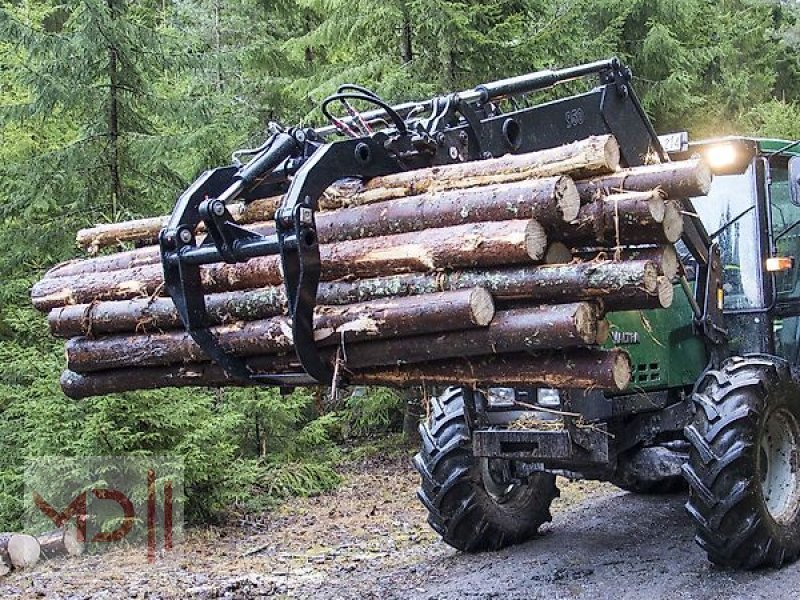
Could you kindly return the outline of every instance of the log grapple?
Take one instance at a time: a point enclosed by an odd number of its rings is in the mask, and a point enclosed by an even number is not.
[[[181,196],[159,237],[165,285],[193,339],[232,377],[285,387],[332,381],[333,373],[319,355],[313,336],[313,317],[320,274],[320,260],[315,218],[319,199],[328,186],[344,178],[365,179],[412,169],[534,151],[606,133],[613,134],[620,143],[622,158],[627,166],[643,165],[651,156],[668,159],[630,84],[631,72],[615,58],[560,70],[547,70],[480,85],[471,90],[391,107],[373,93],[357,86],[344,85],[321,105],[333,125],[317,129],[295,127],[285,130],[273,124],[273,133],[260,148],[234,154],[236,164],[204,172]],[[304,371],[295,373],[253,374],[242,359],[225,352],[210,334],[199,266],[222,261],[233,263],[280,253],[295,347]],[[275,234],[263,235],[236,224],[225,205],[237,199],[245,202],[276,193],[286,194],[275,216]],[[586,76],[599,77],[599,86],[587,93],[541,105],[502,112],[500,103]],[[706,263],[708,245],[701,228],[690,221],[691,245]],[[343,103],[351,115],[342,119],[332,116],[328,107],[335,102]],[[353,99],[373,104],[377,109],[361,114],[351,108]],[[200,222],[205,225],[208,236],[199,245],[194,234]],[[704,306],[697,317],[712,323],[711,306]],[[328,141],[336,133],[348,135],[348,139]],[[238,159],[245,153],[253,156],[244,166]],[[372,128],[376,122],[385,126],[376,132]]]

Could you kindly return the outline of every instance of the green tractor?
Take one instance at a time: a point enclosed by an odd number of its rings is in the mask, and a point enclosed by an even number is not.
[[[429,421],[421,427],[423,446],[414,463],[423,478],[418,495],[429,511],[429,522],[448,544],[465,551],[496,549],[530,539],[550,517],[549,506],[558,495],[555,476],[606,480],[634,493],[665,493],[689,487],[687,509],[696,527],[696,540],[715,564],[741,568],[776,566],[795,560],[800,552],[800,390],[795,369],[800,358],[800,279],[795,257],[800,256],[799,143],[739,137],[688,143],[685,136],[669,136],[671,158],[705,157],[715,174],[709,194],[691,202],[707,236],[703,244],[685,236],[677,246],[685,274],[674,282],[674,302],[669,310],[612,312],[610,344],[626,348],[635,368],[629,389],[617,395],[575,390],[489,388],[485,391],[451,387],[432,401]],[[519,402],[541,409],[531,427],[510,429],[506,425],[520,417]],[[554,415],[561,417],[561,430],[548,426]]]

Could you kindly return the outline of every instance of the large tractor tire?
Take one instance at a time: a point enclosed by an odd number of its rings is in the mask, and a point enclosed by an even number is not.
[[[691,447],[689,461],[683,469],[690,487],[690,497],[686,506],[697,527],[695,539],[707,553],[710,560],[722,566],[748,569],[769,565],[777,567],[795,560],[800,551],[800,389],[793,381],[787,364],[781,359],[766,355],[730,358],[719,370],[707,372],[693,397],[696,407],[695,420],[684,430]]]
[[[537,532],[540,525],[551,520],[550,503],[559,495],[554,475],[547,473],[535,473],[524,483],[500,483],[494,474],[503,467],[502,461],[474,458],[464,410],[464,398],[461,388],[448,388],[442,395],[431,400],[431,413],[427,422],[419,427],[423,446],[413,461],[422,478],[418,496],[429,512],[428,522],[442,537],[445,542],[457,549],[468,552],[495,550],[531,539]]]

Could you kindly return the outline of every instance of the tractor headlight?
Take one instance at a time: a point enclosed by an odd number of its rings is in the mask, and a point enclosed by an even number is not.
[[[514,388],[503,388],[497,387],[497,388],[488,388],[487,398],[489,405],[497,407],[498,406],[513,406],[516,399],[516,393]]]
[[[560,395],[558,390],[549,388],[539,388],[537,391],[537,404],[546,407],[558,407],[560,404]]]

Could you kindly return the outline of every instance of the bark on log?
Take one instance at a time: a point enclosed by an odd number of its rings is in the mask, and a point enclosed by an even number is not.
[[[596,136],[555,148],[524,154],[510,154],[497,158],[441,166],[405,172],[372,179],[365,184],[365,191],[379,193],[383,197],[400,197],[434,191],[469,187],[558,175],[567,175],[573,178],[587,177],[603,173],[612,173],[619,168],[619,146],[613,136]]]
[[[51,333],[57,337],[92,336],[100,334],[127,332],[152,333],[184,327],[171,298],[150,298],[71,305],[52,309],[47,317]],[[250,290],[213,294],[206,297],[206,305],[211,325],[229,324],[240,321],[253,321],[280,315],[286,311],[285,293],[282,287],[266,287]]]
[[[9,532],[7,533],[0,533],[0,558],[5,565],[10,568],[25,568],[35,565],[38,561],[40,557],[40,548],[39,543],[35,537],[26,534],[14,533]]]
[[[529,153],[416,170],[375,178],[362,185],[335,185],[328,189],[320,201],[320,209],[330,209],[363,204],[431,192],[560,175],[584,177],[617,171],[619,164],[619,147],[613,136],[597,136],[556,148]],[[168,217],[157,217],[123,223],[100,225],[79,231],[76,240],[79,246],[94,252],[104,247],[122,242],[141,240],[154,241]],[[237,222],[244,224],[273,218],[279,199],[269,198],[248,205],[230,204],[229,209]]]
[[[79,230],[76,236],[76,244],[92,254],[97,253],[100,249],[128,242],[136,242],[152,244],[157,242],[160,230],[167,224],[170,216],[160,216],[132,220],[116,223],[98,224],[92,227]],[[256,200],[248,204],[240,203],[232,203],[228,205],[228,210],[237,222],[243,224],[268,220],[274,217],[275,211],[283,197],[277,196]],[[320,203],[323,207],[325,203],[322,198]],[[202,225],[198,231],[203,230]]]
[[[389,236],[355,240],[320,246],[323,280],[331,281],[348,277],[362,278],[408,272],[425,272],[443,268],[472,267],[523,263],[542,259],[546,248],[546,237],[541,226],[532,219],[469,224]],[[43,279],[33,286],[31,294],[33,306],[42,311],[71,304],[88,303],[100,300],[121,300],[153,296],[163,292],[163,280],[160,264],[118,271]],[[268,256],[233,265],[217,264],[201,269],[204,290],[208,293],[258,288],[282,283],[279,256]]]
[[[697,159],[637,167],[592,179],[575,182],[581,197],[585,203],[615,192],[624,191],[647,191],[658,187],[670,198],[683,198],[707,195],[712,179],[711,171],[705,163]]]
[[[353,372],[349,376],[349,382],[355,385],[385,385],[403,387],[415,385],[461,384],[468,385],[490,384],[510,386],[538,385],[557,388],[572,387],[623,390],[630,382],[631,368],[630,359],[625,351],[618,349],[606,350],[581,348],[566,352],[510,354],[470,359],[465,358],[431,362],[421,365],[409,365]],[[75,399],[133,390],[196,386],[217,387],[243,384],[225,375],[222,369],[210,363],[180,366],[121,369],[83,375],[68,370],[63,373],[61,379],[62,389],[67,396]],[[278,359],[270,357],[269,362],[259,358],[247,362],[269,369]]]
[[[358,207],[318,213],[316,221],[320,243],[327,244],[361,238],[382,236],[484,221],[535,219],[547,228],[556,229],[577,217],[580,202],[574,183],[567,177],[550,177],[542,179],[425,194]],[[49,270],[44,277],[60,277],[112,271],[160,263],[159,248],[152,246],[89,259],[68,261]],[[261,222],[249,228],[264,235],[274,233],[274,224]]]
[[[494,315],[494,304],[490,294],[481,287],[426,295],[380,300],[338,307],[322,306],[317,309],[315,317],[315,341],[321,346],[339,344],[343,337],[345,342],[420,334],[439,331],[449,331],[488,325]],[[209,359],[187,332],[177,331],[168,333],[147,335],[117,335],[95,340],[87,338],[73,338],[67,342],[66,351],[69,369],[79,373],[138,366],[157,366],[185,362],[203,362]],[[289,318],[281,316],[268,319],[218,327],[211,329],[223,349],[231,354],[246,356],[286,352],[294,349]]]
[[[342,305],[388,297],[400,297],[476,287],[486,287],[499,299],[520,299],[540,303],[557,303],[617,296],[624,297],[637,294],[639,289],[655,294],[657,273],[656,263],[643,260],[629,260],[622,262],[600,261],[548,266],[507,268],[488,271],[459,271],[422,275],[416,274],[343,282],[321,283],[318,295],[318,305]],[[48,318],[52,334],[63,337],[84,336],[135,331],[145,333],[181,328],[182,324],[171,300],[167,298],[157,298],[73,305],[52,309]],[[205,298],[213,324],[262,319],[285,312],[285,296],[281,287],[268,287],[241,292],[212,294]],[[658,260],[658,249],[651,252]]]
[[[361,369],[383,365],[408,364],[459,357],[466,357],[524,351],[565,349],[596,344],[599,316],[598,307],[589,303],[584,302],[550,306],[519,308],[498,312],[490,325],[485,328],[353,344],[345,348],[346,361],[344,366],[349,369]]]
[[[84,549],[84,545],[83,541],[79,539],[79,533],[75,527],[66,527],[48,532],[37,536],[37,541],[39,542],[42,556],[49,559],[61,556],[77,556],[82,554]]]
[[[674,287],[670,279],[663,276],[659,276],[657,282],[657,288],[655,293],[649,293],[639,290],[635,293],[625,298],[621,297],[609,298],[604,305],[607,312],[613,312],[631,310],[642,310],[667,308],[671,306],[674,296]]]
[[[673,245],[663,245],[661,246],[647,246],[632,248],[623,248],[620,252],[618,264],[624,264],[628,261],[635,260],[643,260],[655,262],[658,270],[658,274],[666,277],[672,281],[677,274],[681,264],[678,255]],[[599,262],[608,261],[615,257],[617,251],[605,249],[600,250],[596,249],[581,249],[576,251],[576,255],[583,260]]]
[[[665,202],[659,191],[655,190],[648,192],[627,192],[608,196],[582,206],[576,219],[570,227],[550,232],[551,236],[573,245],[587,245],[594,244],[623,246],[659,242],[673,243],[679,239],[683,229],[683,217],[674,205]]]

